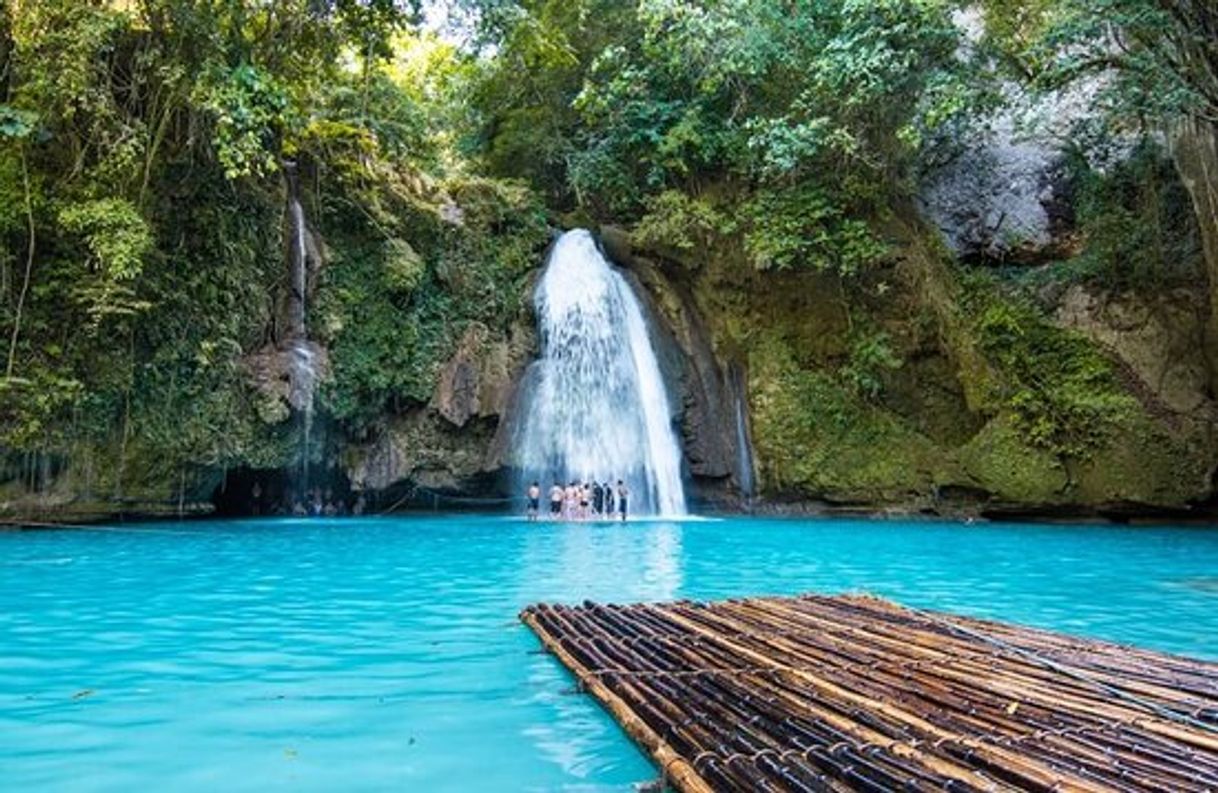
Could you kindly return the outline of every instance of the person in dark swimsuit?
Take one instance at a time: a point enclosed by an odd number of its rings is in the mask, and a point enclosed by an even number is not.
[[[629,492],[622,480],[617,480],[617,504],[619,513],[622,521],[626,521],[628,508],[628,498]]]
[[[527,519],[530,521],[536,521],[538,517],[541,493],[539,483],[535,480],[529,487],[527,491],[527,499],[528,503],[527,510]]]
[[[615,511],[615,498],[613,489],[609,481],[603,482],[604,504],[604,515],[611,519]]]
[[[550,491],[550,516],[552,520],[556,520],[561,517],[564,495],[564,488],[556,481]]]
[[[601,516],[604,512],[604,490],[600,482],[594,481],[592,491],[592,502],[594,515]]]

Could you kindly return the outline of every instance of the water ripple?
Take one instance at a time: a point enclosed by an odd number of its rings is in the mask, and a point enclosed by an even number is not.
[[[515,619],[520,607],[539,600],[612,601],[851,591],[875,593],[913,605],[1010,620],[1218,659],[1218,533],[1196,529],[978,525],[968,528],[930,522],[735,520],[567,526],[502,519],[429,517],[408,519],[238,521],[145,527],[132,532],[32,532],[0,534],[0,789],[115,791],[145,788],[191,790],[623,790],[655,773],[609,718],[586,696],[570,695],[571,680]]]

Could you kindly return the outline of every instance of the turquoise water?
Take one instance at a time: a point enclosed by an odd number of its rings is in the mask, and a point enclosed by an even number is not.
[[[128,531],[0,532],[0,788],[8,790],[297,790],[622,791],[655,775],[645,759],[589,698],[569,693],[571,681],[515,618],[529,602],[706,598],[772,593],[867,591],[916,605],[1014,621],[1218,659],[1218,531],[1204,529],[1081,527],[881,521],[732,519],[719,521],[598,525],[529,524],[506,518],[416,518],[234,521],[139,525]]]

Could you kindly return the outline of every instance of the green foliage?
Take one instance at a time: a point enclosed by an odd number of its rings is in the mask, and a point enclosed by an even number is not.
[[[1194,0],[986,0],[987,27],[1003,51],[1043,85],[1056,86],[1101,74],[1107,76],[1095,105],[1109,111],[1111,121],[1140,128],[1149,120],[1169,121],[1182,116],[1218,120],[1218,36],[1218,5]]]
[[[227,178],[234,179],[245,176],[264,176],[277,171],[279,149],[278,142],[286,122],[284,116],[288,103],[285,91],[255,67],[243,65],[232,69],[219,71],[199,88],[199,102],[214,115],[216,150]]]
[[[815,185],[807,185],[799,188],[777,192],[761,192],[741,210],[748,223],[743,245],[758,269],[802,267],[851,275],[882,259],[888,249],[871,231],[866,221],[850,217],[831,193]]]
[[[958,40],[946,4],[927,0],[868,2],[742,0],[702,5],[646,0],[633,6],[583,0],[558,13],[553,2],[523,2],[513,14],[491,14],[500,54],[486,84],[497,88],[497,103],[483,105],[491,136],[490,165],[499,168],[499,152],[511,151],[511,163],[526,163],[534,183],[573,202],[595,215],[637,220],[641,237],[682,251],[738,236],[758,269],[802,267],[852,274],[882,258],[884,250],[867,225],[905,190],[904,173],[922,137],[925,120],[940,125],[957,97],[946,87],[959,64],[953,56]],[[498,93],[507,79],[545,83],[546,92]],[[713,203],[704,199],[705,184],[726,185]],[[521,61],[542,74],[521,75]],[[573,15],[581,33],[570,32]]]
[[[866,329],[857,329],[851,336],[848,361],[838,374],[857,396],[874,401],[880,394],[883,388],[883,378],[885,371],[900,368],[904,363],[902,359],[893,349],[890,336],[885,331],[874,331]]]
[[[6,105],[0,104],[0,136],[12,139],[28,137],[35,129],[38,119],[37,115],[30,111],[23,110]]]
[[[318,324],[331,353],[332,377],[324,390],[324,404],[356,436],[386,413],[430,401],[441,366],[453,353],[465,327],[475,320],[503,333],[521,315],[526,288],[524,277],[536,265],[549,235],[544,215],[530,193],[517,186],[481,179],[459,179],[443,186],[460,213],[460,223],[440,218],[440,208],[428,210],[420,206],[384,218],[395,226],[377,229],[347,203],[332,203],[323,218],[323,228],[335,251],[316,305]],[[408,245],[399,237],[382,237],[385,232],[407,235],[418,245]],[[378,188],[390,193],[389,183]]]
[[[280,412],[251,388],[245,358],[275,337],[275,299],[284,278],[282,160],[296,155],[314,166],[336,160],[350,179],[344,195],[357,200],[384,152],[416,151],[390,132],[408,127],[414,105],[399,105],[402,90],[369,67],[369,81],[345,66],[344,51],[371,68],[379,64],[403,19],[400,5],[386,0],[192,3],[158,0],[119,4],[50,0],[10,8],[12,47],[5,47],[0,117],[0,324],[14,344],[13,376],[0,387],[0,443],[10,449],[92,458],[117,490],[140,469],[154,479],[185,466],[282,465],[291,432],[264,422]],[[28,293],[22,279],[27,252],[31,255]],[[399,286],[410,276],[399,266]]]
[[[1078,159],[1074,161],[1078,223],[1087,243],[1082,257],[1103,285],[1114,288],[1151,288],[1190,280],[1203,270],[1200,246],[1191,201],[1169,160],[1157,144],[1145,140],[1129,158],[1104,173],[1097,172]]]
[[[936,137],[982,101],[946,0],[720,0],[698,3],[663,0],[464,0],[480,21],[481,54],[408,29],[419,4],[389,0],[258,0],[97,2],[43,0],[5,5],[0,74],[0,326],[12,348],[12,376],[0,381],[0,443],[15,454],[87,455],[120,491],[126,478],[232,465],[284,465],[294,433],[283,400],[251,385],[253,360],[282,341],[286,163],[326,258],[310,310],[310,332],[331,354],[321,403],[341,431],[359,439],[389,411],[404,411],[431,400],[438,371],[472,322],[505,339],[527,318],[528,279],[550,234],[542,204],[630,225],[641,244],[768,271],[809,270],[849,278],[890,259],[880,232],[892,208],[908,199],[910,166]],[[777,342],[758,346],[758,443],[774,462],[774,481],[833,489],[919,486],[926,478],[926,441],[876,404],[888,371],[902,364],[889,337],[862,322],[837,373],[807,369]],[[1140,0],[987,2],[991,39],[1016,65],[1052,84],[1113,65],[1120,74],[1103,98],[1125,124],[1145,115],[1214,118],[1213,41],[1181,33],[1177,2]],[[1001,405],[1022,439],[1060,456],[1085,457],[1109,436],[1127,405],[1101,355],[1021,304],[986,288],[964,310],[981,348],[1002,375]],[[1193,266],[1196,243],[1180,222],[1185,195],[1150,148],[1107,175],[1079,170],[1079,217],[1091,247],[1075,265],[1122,287],[1157,283]],[[900,453],[879,460],[872,449],[892,446]],[[1110,47],[1112,24],[1126,46]],[[771,271],[774,284],[798,281]]]
[[[754,442],[767,487],[777,492],[796,488],[806,493],[867,498],[874,501],[897,500],[911,492],[927,488],[938,457],[930,442],[896,418],[860,396],[852,388],[825,372],[798,367],[786,345],[776,339],[761,340],[750,356],[750,387]]]
[[[59,213],[59,221],[64,231],[81,239],[89,253],[88,268],[98,271],[115,280],[130,281],[140,276],[144,259],[153,245],[148,225],[130,202],[120,199],[101,199],[83,203],[64,206]]]
[[[408,295],[418,287],[426,274],[426,265],[422,258],[405,240],[391,239],[386,244],[387,249],[384,254],[384,276],[387,288],[392,292]]]
[[[79,404],[83,391],[82,384],[74,379],[63,377],[44,369],[33,370],[31,378],[0,378],[0,445],[8,449],[44,448],[62,443],[67,439],[59,417]]]
[[[101,199],[77,204],[69,204],[59,210],[59,223],[68,239],[77,238],[85,250],[85,270],[89,275],[78,282],[73,289],[74,297],[83,305],[92,327],[96,327],[108,316],[128,316],[148,307],[149,303],[137,297],[134,283],[142,273],[144,262],[153,247],[152,235],[146,222],[131,203],[122,199]]]
[[[1014,413],[1016,428],[1026,443],[1062,457],[1086,459],[1107,443],[1136,407],[1136,401],[1118,386],[1109,361],[1084,337],[1051,325],[1031,303],[1019,298],[1003,298],[986,278],[973,278],[962,310],[973,317],[972,332],[987,360],[999,370],[1003,383],[998,397],[1002,406]]]
[[[635,227],[634,238],[641,245],[661,248],[668,247],[681,251],[708,250],[717,237],[732,232],[735,224],[708,199],[692,197],[678,190],[667,190],[645,200],[646,212]]]

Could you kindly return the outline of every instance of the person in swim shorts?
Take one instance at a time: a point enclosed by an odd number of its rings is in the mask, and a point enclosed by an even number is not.
[[[527,491],[527,509],[526,516],[529,521],[536,521],[538,518],[541,493],[539,483],[535,480],[529,487]]]
[[[629,492],[622,480],[618,480],[616,490],[618,511],[623,522],[627,520],[628,504],[628,500]]]
[[[550,519],[555,520],[560,518],[562,510],[564,493],[562,486],[556,481],[550,490]]]

